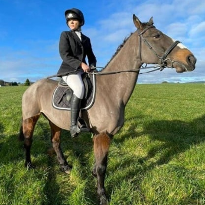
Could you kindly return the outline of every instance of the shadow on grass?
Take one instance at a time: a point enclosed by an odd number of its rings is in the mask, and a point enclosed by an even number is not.
[[[62,140],[62,149],[70,152],[64,156],[68,159],[68,161],[69,164],[73,165],[73,162],[69,160],[69,159],[73,159],[78,165],[76,166],[80,165],[79,169],[80,178],[86,182],[85,186],[84,195],[85,195],[87,200],[89,201],[88,204],[98,204],[98,200],[97,195],[95,184],[96,183],[96,179],[92,176],[91,171],[93,167],[94,161],[94,157],[92,157],[93,159],[93,163],[90,167],[90,158],[93,154],[93,141],[90,133],[81,133],[78,137],[74,138],[71,138],[70,134],[68,131],[62,130],[61,136]],[[73,185],[72,189],[75,190],[78,186],[78,184],[74,185]],[[68,181],[68,186],[70,186]],[[74,166],[73,169],[75,169]]]
[[[178,120],[154,120],[144,125],[142,133],[138,133],[134,123],[129,125],[129,129],[125,132],[127,133],[114,140],[116,144],[120,144],[132,138],[137,138],[143,135],[148,135],[152,142],[156,142],[149,149],[146,157],[138,158],[133,157],[128,157],[124,160],[117,163],[111,168],[107,171],[114,174],[118,169],[122,170],[122,174],[119,172],[116,177],[112,177],[112,183],[108,185],[107,189],[109,195],[112,191],[112,184],[118,184],[125,179],[131,181],[135,185],[136,189],[140,192],[140,189],[137,185],[143,180],[146,173],[151,170],[155,167],[161,165],[166,164],[176,156],[191,148],[189,147],[195,145],[205,142],[205,114],[202,117],[194,119],[190,122],[186,122]],[[143,204],[144,199],[143,192],[140,193]]]
[[[143,130],[140,134],[137,130],[135,123],[130,124],[126,134],[114,139],[115,143],[120,144],[129,138],[135,138],[144,135],[148,135],[151,140],[163,142],[152,146],[147,153],[147,156],[143,158],[138,158],[128,157],[125,161],[117,163],[112,167],[109,167],[108,173],[117,172],[117,168],[119,167],[124,170],[128,167],[132,167],[122,174],[116,175],[108,185],[107,188],[109,198],[113,189],[113,184],[117,185],[120,181],[127,180],[132,180],[132,183],[139,184],[146,172],[152,169],[156,166],[168,163],[173,157],[189,149],[191,145],[196,145],[205,141],[205,114],[201,117],[195,119],[190,122],[186,122],[177,120],[154,120],[144,125]],[[88,166],[92,152],[93,143],[90,134],[86,134],[74,139],[72,139],[67,131],[62,131],[62,147],[64,151],[69,149],[69,153],[74,156],[81,166],[82,170],[82,178],[88,181],[89,188],[85,189],[85,193],[88,198],[92,199],[92,203],[97,203],[96,190],[94,190],[95,185],[94,180],[91,175],[92,166],[88,171]],[[60,193],[60,188],[56,178],[59,173],[55,171],[54,166],[55,168],[57,162],[55,154],[55,159],[48,156],[48,161],[39,161],[38,166],[45,166],[50,167],[48,170],[48,178],[45,185],[44,192],[48,200],[48,204],[61,204],[66,196]],[[9,162],[13,162],[15,163],[24,159],[24,152],[17,140],[17,135],[9,135],[4,142],[0,144],[0,148],[1,164],[5,164]],[[42,149],[46,152],[51,145],[50,142],[50,130],[47,126],[47,122],[39,122],[35,127],[39,130],[34,135],[34,146],[32,147],[31,154],[37,156],[42,154]],[[157,162],[145,163],[156,156],[158,155]],[[4,127],[0,125],[0,130],[3,134]],[[3,153],[10,153],[3,157]],[[139,121],[139,116],[135,118]],[[65,183],[69,186],[69,181]],[[140,189],[137,185],[135,189]],[[43,144],[41,149],[38,148]],[[141,193],[142,197],[143,199],[143,193]]]
[[[0,122],[0,151],[2,149],[3,141],[2,139],[3,137],[2,133],[4,132],[4,128],[2,124]]]
[[[158,165],[165,164],[169,162],[173,157],[185,151],[190,148],[190,146],[199,144],[205,141],[205,115],[202,116],[202,117],[195,119],[188,123],[188,122],[181,121],[177,120],[166,120],[154,121],[144,126],[144,133],[149,135],[151,140],[153,140],[163,142],[163,145],[157,145],[151,149],[149,151],[147,157],[150,158],[154,156],[159,152],[163,153],[155,164]]]
[[[0,123],[0,133],[3,133],[4,129],[3,125]]]
[[[46,172],[42,170],[46,168],[48,177],[44,189],[44,193],[46,196],[47,202],[43,205],[50,204],[55,204],[57,199],[57,204],[61,204],[61,200],[62,198],[59,194],[59,186],[56,180],[56,174],[54,171],[53,167],[56,165],[53,159],[49,157],[47,152],[49,147],[51,146],[50,139],[50,133],[48,127],[48,122],[38,122],[36,126],[37,131],[34,132],[33,140],[33,144],[31,150],[31,158],[36,158],[34,164],[36,167],[34,171],[36,172],[36,176],[38,180],[42,180],[42,177],[40,173],[44,174]],[[22,164],[22,169],[27,169],[24,167],[25,153],[23,142],[18,140],[18,133],[13,135],[1,135],[5,138],[2,138],[2,143],[0,143],[0,165],[7,166],[14,165],[12,173],[15,172],[15,168],[17,164]],[[11,182],[10,184],[9,190],[13,190]],[[4,127],[0,126],[1,133],[3,133],[3,128]],[[15,178],[15,173],[13,177]],[[11,200],[12,198],[14,196],[11,196]],[[39,161],[38,159],[39,156]]]
[[[136,138],[142,135],[148,135],[151,140],[163,142],[163,144],[154,146],[147,152],[147,157],[141,160],[143,161],[153,157],[160,152],[162,153],[159,160],[156,163],[156,165],[165,164],[169,162],[174,156],[189,149],[191,145],[195,145],[205,141],[205,114],[202,117],[195,119],[188,123],[183,121],[177,120],[159,120],[153,121],[144,125],[142,132],[138,132],[134,124],[130,124],[127,132],[119,138],[114,140],[117,143],[123,143],[126,139],[131,138]]]

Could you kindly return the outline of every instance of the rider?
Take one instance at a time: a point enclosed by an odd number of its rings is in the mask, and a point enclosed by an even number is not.
[[[58,76],[62,76],[63,79],[73,91],[73,95],[71,99],[71,121],[70,132],[72,137],[76,137],[81,130],[77,123],[81,106],[81,101],[84,95],[84,86],[81,75],[85,72],[89,72],[91,68],[96,66],[96,58],[92,50],[90,39],[81,32],[81,28],[85,22],[83,13],[79,9],[73,8],[65,11],[65,15],[66,23],[70,29],[70,31],[63,31],[60,36],[59,49],[60,55],[63,61],[58,72]],[[89,65],[88,67],[85,59],[87,57]]]

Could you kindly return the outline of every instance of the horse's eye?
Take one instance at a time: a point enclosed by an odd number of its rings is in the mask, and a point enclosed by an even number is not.
[[[160,38],[160,34],[157,34],[153,37],[156,39]]]

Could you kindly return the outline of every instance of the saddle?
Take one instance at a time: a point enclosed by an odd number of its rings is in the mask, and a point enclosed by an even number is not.
[[[72,97],[73,93],[73,92],[71,89],[63,79],[61,77],[61,79],[58,84],[53,93],[52,102],[53,107],[60,110],[66,110],[70,111],[71,110],[70,105],[71,105],[70,101]],[[84,82],[85,92],[83,100],[82,98],[81,106],[81,110],[87,110],[92,107],[93,103],[94,103],[96,82],[95,81],[95,76],[94,74],[90,74],[84,73],[82,76],[83,84]]]

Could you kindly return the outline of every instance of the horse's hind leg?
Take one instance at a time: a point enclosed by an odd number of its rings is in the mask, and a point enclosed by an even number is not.
[[[22,125],[21,126],[19,138],[20,140],[24,140],[24,146],[26,154],[26,156],[25,165],[28,169],[33,168],[31,161],[30,151],[31,149],[32,143],[32,139],[35,126],[37,121],[38,121],[40,115],[41,114],[37,115],[22,121]]]
[[[97,192],[100,198],[100,205],[107,205],[108,203],[107,197],[106,196],[104,184],[105,176],[107,165],[107,159],[110,143],[110,139],[108,135],[106,134],[97,134],[93,139],[94,143],[94,147],[95,165],[93,171],[93,175],[97,177]]]
[[[61,149],[60,144],[60,139],[61,129],[50,121],[49,122],[51,129],[51,138],[52,144],[57,156],[58,162],[59,162],[61,171],[68,173],[70,173],[71,168],[68,164]]]

